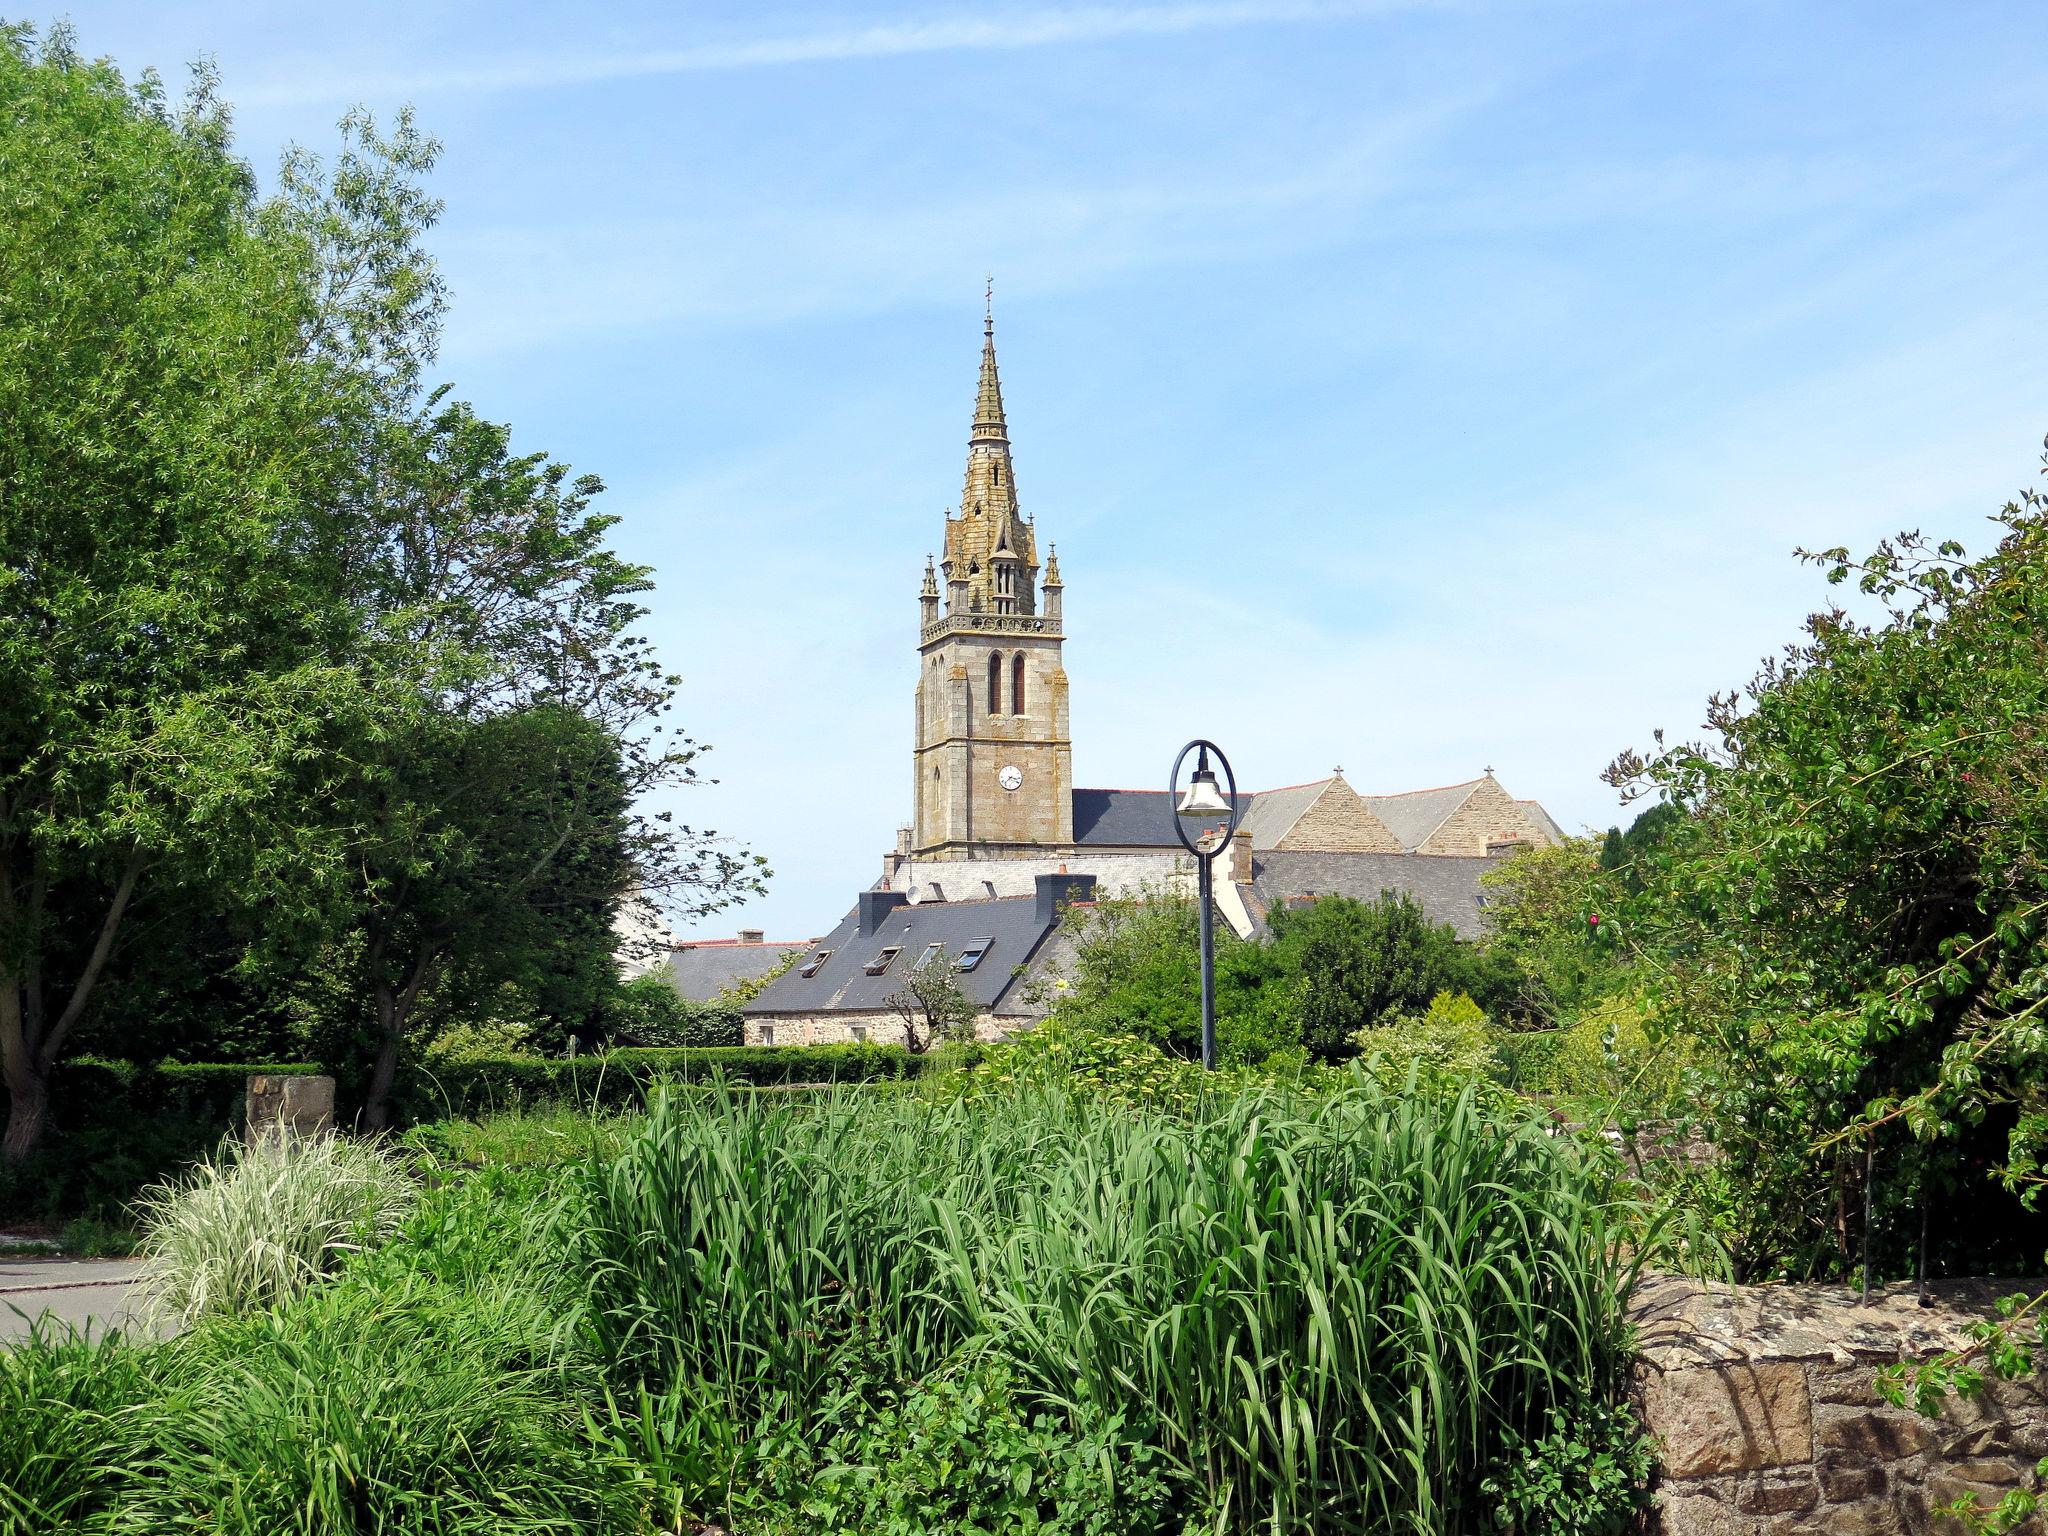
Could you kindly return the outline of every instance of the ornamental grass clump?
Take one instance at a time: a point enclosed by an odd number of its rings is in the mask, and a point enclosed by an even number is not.
[[[413,1205],[418,1191],[397,1159],[378,1146],[335,1136],[304,1136],[282,1131],[226,1145],[219,1157],[149,1190],[137,1202],[143,1225],[143,1279],[153,1320],[189,1326],[205,1316],[244,1313],[286,1302],[338,1268],[347,1255],[389,1239]]]
[[[719,1098],[659,1103],[616,1161],[589,1173],[594,1328],[617,1372],[706,1392],[733,1421],[796,1423],[861,1380],[884,1392],[937,1376],[967,1353],[1000,1367],[1025,1413],[1083,1428],[1116,1422],[1126,1454],[1097,1457],[1097,1476],[1111,1483],[1140,1465],[1173,1487],[1156,1529],[1419,1532],[1469,1528],[1481,1516],[1480,1481],[1516,1439],[1613,1392],[1625,1354],[1624,1293],[1650,1248],[1641,1212],[1598,1153],[1472,1094],[1386,1093],[1361,1071],[1316,1096],[1255,1088],[1166,1111],[1047,1090],[963,1102],[843,1097],[794,1110]]]

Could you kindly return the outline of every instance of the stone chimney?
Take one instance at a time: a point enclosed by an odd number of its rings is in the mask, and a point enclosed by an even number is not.
[[[1232,837],[1230,849],[1230,867],[1229,878],[1233,884],[1249,885],[1253,878],[1253,861],[1251,835],[1249,831],[1240,829]]]
[[[744,928],[738,931],[738,941],[743,944],[750,944],[757,945],[765,942],[765,930],[756,928]]]

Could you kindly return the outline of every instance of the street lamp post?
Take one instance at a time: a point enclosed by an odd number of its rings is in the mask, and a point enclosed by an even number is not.
[[[1202,1039],[1202,1061],[1206,1071],[1217,1067],[1214,994],[1213,861],[1230,843],[1241,815],[1234,776],[1227,758],[1212,742],[1199,738],[1185,745],[1174,762],[1169,781],[1169,796],[1178,795],[1173,822],[1181,844],[1197,859]],[[1224,822],[1190,837],[1187,819],[1225,817]],[[1179,788],[1181,769],[1191,751],[1198,754],[1195,770],[1184,793]],[[1209,763],[1212,753],[1221,767],[1229,788],[1226,795]]]

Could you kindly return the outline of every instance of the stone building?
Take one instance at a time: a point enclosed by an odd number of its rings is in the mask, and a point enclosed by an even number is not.
[[[1108,897],[1193,889],[1193,864],[1175,834],[1173,801],[1165,791],[1076,788],[1072,781],[1068,678],[1063,665],[1063,584],[1056,552],[1049,544],[1041,565],[1035,525],[1022,511],[990,319],[986,324],[960,505],[945,516],[941,559],[926,562],[918,609],[911,813],[865,902],[885,894],[898,923],[943,928],[1001,908],[1014,966],[1034,975],[1057,964],[1045,884],[1086,876],[1091,894]],[[1244,937],[1260,932],[1276,906],[1335,893],[1370,900],[1386,890],[1404,892],[1468,939],[1481,931],[1481,872],[1517,849],[1557,844],[1563,834],[1539,804],[1511,796],[1489,771],[1462,783],[1397,794],[1360,794],[1339,771],[1313,782],[1239,796],[1243,814],[1229,858],[1218,867],[1217,910]],[[746,1008],[750,1042],[901,1037],[882,1003],[928,945],[873,946],[857,906],[803,965],[773,982]],[[1002,1033],[1030,1017],[1019,999],[1036,988],[977,985],[984,1033]],[[880,970],[851,973],[848,946],[892,950]],[[1024,928],[1042,919],[1046,926],[1032,939]]]

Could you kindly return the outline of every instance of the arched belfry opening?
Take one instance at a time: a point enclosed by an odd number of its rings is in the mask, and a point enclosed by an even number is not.
[[[1012,658],[1011,709],[1012,715],[1023,715],[1026,711],[1026,658],[1024,652],[1018,651]]]
[[[1003,660],[1001,652],[991,652],[988,661],[988,678],[987,709],[990,716],[1000,715],[1002,707],[1001,703]]]

